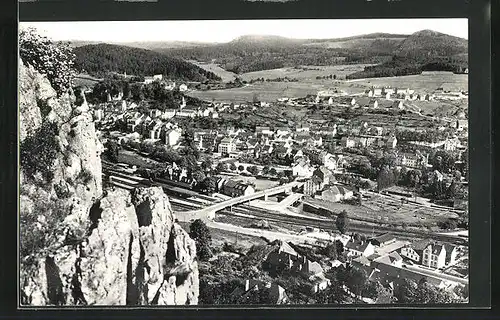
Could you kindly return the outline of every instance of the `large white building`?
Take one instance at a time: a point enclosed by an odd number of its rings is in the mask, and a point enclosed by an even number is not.
[[[218,147],[218,152],[222,154],[228,154],[233,152],[236,150],[236,146],[233,140],[234,139],[228,138],[230,137],[226,137],[222,139]]]
[[[166,130],[165,137],[165,144],[172,147],[173,146],[177,145],[180,139],[182,134],[182,130],[179,128],[175,128],[167,131]]]

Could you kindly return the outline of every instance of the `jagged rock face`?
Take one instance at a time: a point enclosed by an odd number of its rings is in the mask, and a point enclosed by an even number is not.
[[[50,169],[54,177],[49,181],[44,181],[41,176],[27,176],[21,167],[20,206],[20,218],[30,217],[36,221],[28,224],[39,235],[47,236],[43,247],[28,256],[21,256],[21,304],[38,306],[49,305],[95,305],[198,304],[198,272],[195,243],[176,222],[168,200],[161,188],[143,188],[135,190],[132,194],[123,190],[109,191],[103,198],[101,158],[102,146],[97,137],[88,106],[83,95],[77,92],[58,97],[46,78],[20,62],[20,144],[33,134],[46,122],[56,123],[58,130],[55,139],[60,148]],[[25,240],[22,235],[31,234],[29,228],[27,233],[21,232],[21,244]]]
[[[55,137],[59,150],[50,169],[53,174],[52,180],[48,183],[36,175],[33,179],[27,179],[21,169],[21,186],[23,195],[27,198],[35,199],[43,195],[46,199],[63,201],[73,208],[68,214],[79,214],[86,213],[94,200],[100,197],[102,193],[102,172],[100,155],[104,148],[97,138],[95,128],[85,100],[80,105],[76,105],[74,95],[68,94],[58,97],[48,80],[31,67],[25,67],[20,61],[20,92],[19,96],[20,106],[20,144],[29,136],[35,134],[44,122],[55,123],[58,129],[58,133]],[[22,201],[21,206],[21,211],[30,209],[22,206],[30,201]],[[87,217],[78,216],[80,220]]]
[[[112,191],[93,206],[90,212],[91,234],[85,241],[75,246],[66,246],[53,255],[38,260],[38,268],[25,277],[25,281],[22,285],[22,294],[30,300],[30,305],[197,305],[199,286],[195,243],[181,227],[175,223],[168,199],[160,188],[139,188],[131,195],[123,190]]]

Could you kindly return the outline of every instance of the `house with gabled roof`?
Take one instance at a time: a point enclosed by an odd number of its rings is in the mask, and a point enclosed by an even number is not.
[[[273,133],[273,131],[269,128],[271,127],[265,126],[257,126],[255,129],[255,133],[258,135],[272,135]]]
[[[372,255],[374,252],[375,247],[368,241],[356,241],[352,239],[346,244],[345,248],[347,251],[347,256],[350,257],[366,256],[365,257]]]
[[[428,275],[430,274],[419,273],[411,269],[399,267],[399,266],[389,263],[386,259],[381,259],[378,261],[372,261],[369,271],[367,270],[369,275],[368,278],[369,281],[377,281],[385,287],[389,289],[391,293],[394,293],[401,284],[406,280],[411,280],[417,283],[421,281],[427,281],[428,283],[438,287],[443,287],[443,280],[442,280],[436,276]]]
[[[299,255],[289,244],[284,241],[278,241],[278,246],[266,255],[263,265],[264,269],[266,269],[279,272],[279,271],[292,268],[295,260],[299,259]]]
[[[353,191],[346,188],[346,187],[338,185],[333,185],[335,186],[331,186],[327,189],[321,192],[321,199],[332,202],[338,202],[344,200],[353,198]]]
[[[402,110],[404,109],[404,105],[402,100],[396,100],[392,103],[391,107],[394,109]]]
[[[295,130],[297,133],[304,132],[309,132],[310,130],[310,126],[304,123],[302,123],[298,125]]]
[[[396,252],[392,252],[386,255],[383,255],[374,259],[373,261],[377,263],[382,263],[395,266],[398,267],[402,267],[403,258]]]
[[[466,119],[457,119],[455,123],[455,129],[456,127],[457,131],[461,131],[465,129],[468,129],[468,120]]]
[[[303,190],[304,195],[309,196],[314,196],[317,192],[323,188],[322,182],[320,178],[316,176],[312,176],[311,179],[308,180],[304,183]]]
[[[371,239],[370,240],[371,243],[376,246],[380,247],[392,243],[396,242],[397,238],[393,235],[389,233],[385,233],[383,234],[378,236]]]
[[[149,133],[149,139],[152,139],[157,140],[155,139],[160,139],[161,134],[161,130],[163,126],[164,125],[162,121],[158,119],[154,120],[156,121],[152,121],[148,127]]]
[[[286,135],[291,133],[292,131],[291,132],[290,128],[286,127],[276,127],[274,128],[276,135],[280,136],[281,135]]]
[[[413,262],[419,263],[421,260],[421,255],[420,251],[415,250],[412,246],[413,245],[408,244],[400,249],[399,252],[401,256],[412,261]]]
[[[229,180],[223,185],[222,192],[224,194],[233,197],[235,197],[253,194],[255,190],[252,185],[247,184],[237,181]]]
[[[368,257],[361,255],[353,259],[352,258],[351,264],[355,267],[359,268],[360,269],[368,270],[369,267],[370,269],[372,259],[369,259]]]
[[[341,144],[342,146],[347,148],[351,148],[355,147],[356,143],[356,140],[354,138],[345,136],[341,138]]]
[[[324,166],[320,166],[313,172],[313,176],[317,176],[320,179],[322,186],[335,182],[335,178],[330,170],[328,169]]]
[[[234,298],[236,302],[244,302],[252,293],[260,291],[267,289],[268,291],[267,304],[285,304],[289,303],[289,298],[287,297],[285,289],[276,283],[274,282],[265,282],[260,280],[252,279],[246,279],[245,282],[245,287],[235,289],[231,294]]]
[[[432,240],[426,239],[424,240],[415,242],[411,245],[415,252],[419,255],[420,259],[419,263],[430,268],[439,269],[445,266],[446,260],[446,251],[444,245],[436,243]]]

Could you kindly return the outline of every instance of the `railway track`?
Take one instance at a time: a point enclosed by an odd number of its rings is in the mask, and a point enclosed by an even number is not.
[[[326,230],[336,231],[334,220],[322,220],[315,218],[301,217],[297,217],[289,215],[285,215],[278,212],[273,212],[247,205],[240,205],[232,208],[219,211],[219,213],[236,216],[242,219],[246,219],[250,221],[255,220],[265,220],[285,224],[305,227],[306,226],[317,227]],[[371,226],[351,221],[349,229],[354,232],[369,234],[375,232],[380,233],[389,232],[394,235],[403,238],[411,239],[420,238],[426,238],[449,242],[456,244],[465,245],[469,243],[466,239],[456,236],[446,235],[414,230],[403,230],[391,227],[381,226]],[[178,215],[183,214],[179,209],[190,210],[203,208],[203,203],[193,201],[199,205],[189,205],[178,203],[172,203],[172,206]],[[113,169],[107,172],[112,175],[115,174],[121,177],[139,181],[141,185],[147,183],[146,179],[135,177],[128,173],[123,173]],[[243,218],[239,213],[247,215]],[[170,195],[173,200],[177,197]],[[249,214],[255,218],[248,217]]]
[[[246,205],[242,207],[233,207],[232,210],[228,209],[222,210],[218,213],[230,216],[234,216],[250,222],[257,220],[266,220],[269,222],[276,222],[289,225],[305,227],[316,227],[330,231],[337,231],[334,220],[330,220],[322,221],[317,219],[304,217],[297,217],[271,212]],[[368,234],[374,233],[383,233],[388,232],[401,238],[409,239],[413,239],[417,238],[422,239],[428,238],[466,246],[467,241],[461,237],[423,232],[415,230],[403,230],[389,227],[379,226],[369,226],[351,222],[349,228],[353,232]],[[174,209],[176,207],[188,210],[200,208],[196,206],[190,206],[183,204],[173,204]],[[176,214],[182,214],[181,210]],[[239,215],[244,214],[245,216]]]

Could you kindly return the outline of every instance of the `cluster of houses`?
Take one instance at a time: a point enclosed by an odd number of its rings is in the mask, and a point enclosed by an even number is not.
[[[357,108],[396,110],[404,110],[405,106],[404,101],[412,101],[416,100],[423,101],[432,101],[435,96],[428,94],[417,94],[412,90],[408,89],[403,91],[397,91],[397,89],[388,89],[386,88],[378,89],[373,88],[365,91],[363,95],[354,97],[341,94],[337,94],[325,95],[324,92],[319,92],[315,98],[314,102],[318,104],[336,105]]]
[[[445,288],[449,286],[453,286],[460,282],[449,277],[443,277],[441,273],[435,271],[457,263],[458,247],[447,243],[442,243],[427,239],[414,242],[402,241],[389,234],[384,234],[379,236],[365,241],[352,238],[345,244],[345,248],[353,266],[366,271],[369,281],[378,281],[387,289],[393,292],[405,279],[410,279],[417,282],[426,281],[438,287]],[[425,272],[421,270],[428,270],[432,272]]]
[[[385,147],[392,149],[396,148],[397,142],[397,138],[393,135],[388,137],[384,137],[380,135],[360,135],[358,136],[346,136],[342,137],[340,142],[342,147],[349,148],[362,148],[371,147],[375,146],[380,148]]]
[[[365,271],[369,281],[379,282],[389,294],[393,294],[405,279],[417,282],[425,281],[440,288],[452,288],[458,285],[463,285],[467,280],[460,281],[452,277],[444,277],[437,270],[453,265],[458,262],[459,248],[448,243],[442,243],[430,240],[422,240],[414,242],[399,240],[394,236],[386,233],[372,238],[362,240],[351,236],[339,236],[337,240],[343,243],[347,258],[352,267]],[[316,293],[327,288],[331,283],[329,279],[325,277],[325,268],[335,268],[346,264],[337,260],[320,263],[309,259],[301,255],[294,249],[292,244],[277,240],[275,245],[263,255],[262,265],[272,278],[285,272],[307,280],[311,293]],[[289,302],[285,289],[273,281],[266,281],[247,279],[244,288],[237,288],[231,295],[237,297],[244,297],[256,291],[268,289],[268,304],[285,304]]]
[[[177,87],[179,91],[184,92],[188,90],[188,85],[184,84],[177,85],[175,81],[167,80],[169,79],[164,78],[162,74],[155,74],[157,75],[150,76],[146,76],[144,79],[143,83],[146,84],[150,84],[154,82],[159,82],[164,88],[164,89],[172,91],[173,90]]]
[[[387,100],[395,99],[408,100],[431,101],[435,98],[434,94],[424,93],[416,93],[415,90],[410,89],[386,88],[387,87],[378,88],[372,87],[371,89],[365,90],[364,94],[368,97],[381,97]]]
[[[280,241],[279,243],[272,251],[268,252],[263,261],[263,269],[268,271],[272,275],[276,275],[286,270],[291,273],[301,276],[310,281],[310,289],[312,293],[315,293],[325,289],[331,284],[329,279],[325,277],[323,268],[318,262],[310,260],[304,256],[301,255],[287,243]]]
[[[333,174],[329,169],[324,166],[319,166],[313,173],[312,177],[306,181],[303,186],[303,191],[304,195],[320,199],[331,202],[338,202],[350,199],[354,197],[354,192],[349,188],[344,186],[337,183]]]
[[[153,118],[148,115],[141,114],[137,112],[129,113],[124,115],[123,119],[126,123],[128,132],[135,132],[140,134],[144,139],[161,140],[168,146],[173,147],[177,146],[182,135],[182,129],[174,123],[157,118]]]
[[[287,243],[282,241],[279,241],[264,255],[262,263],[263,269],[269,272],[270,275],[274,277],[284,272],[288,272],[293,275],[304,278],[309,284],[309,289],[311,293],[316,293],[327,288],[332,283],[325,276],[323,267],[317,262],[314,262],[301,255]],[[266,290],[267,288],[267,296],[263,297],[268,304],[288,304],[290,302],[285,289],[274,281],[265,281],[254,279],[246,279],[243,287],[236,288],[230,295],[235,301],[242,301],[253,293]]]
[[[450,151],[452,152],[458,150],[465,150],[467,146],[463,144],[463,143],[458,137],[455,137],[447,139],[440,141],[434,142],[414,141],[410,141],[407,143],[416,146],[420,148],[432,150],[433,149],[442,149],[446,151]]]
[[[220,177],[217,177],[214,191],[231,197],[235,197],[253,194],[255,191],[255,187],[251,184]],[[182,187],[193,188],[196,184],[202,181],[196,181],[193,177],[189,175],[187,169],[179,167],[174,161],[174,163],[167,165],[163,174],[162,181],[173,185]]]
[[[250,295],[256,292],[258,293],[262,291],[267,290],[268,294],[265,298],[267,304],[289,304],[289,299],[284,288],[274,282],[267,282],[255,279],[246,279],[245,282],[244,287],[239,287],[234,290],[230,294],[233,300],[238,301],[244,301],[249,298]]]

